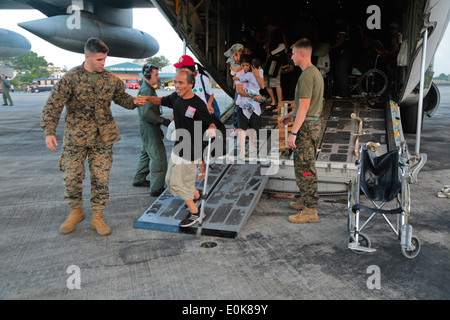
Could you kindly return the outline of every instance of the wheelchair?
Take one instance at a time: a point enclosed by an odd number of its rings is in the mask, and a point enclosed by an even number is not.
[[[349,235],[348,248],[357,254],[361,254],[374,252],[377,250],[371,247],[371,242],[368,236],[362,232],[367,225],[377,214],[381,215],[391,229],[400,241],[402,254],[409,259],[413,259],[419,254],[420,248],[420,242],[416,237],[412,236],[412,227],[409,223],[410,207],[410,188],[407,176],[407,165],[401,162],[401,156],[402,152],[401,148],[389,152],[377,157],[374,153],[365,147],[359,147],[359,158],[356,162],[357,172],[357,177],[351,181],[348,193],[348,227]],[[360,204],[361,196],[365,196],[366,200],[374,205],[374,208]],[[371,213],[370,217],[361,225],[361,216],[362,212],[367,212]],[[398,203],[391,209],[384,209],[386,204],[394,202],[394,198]],[[387,216],[390,215],[395,215],[397,219],[395,226]]]
[[[375,58],[375,63],[373,68],[366,71],[367,72],[361,73],[357,68],[353,67],[352,74],[348,77],[349,81],[349,95],[353,95],[355,94],[366,99],[375,99],[382,96],[386,90],[388,86],[388,79],[385,73],[381,70],[377,68],[378,63],[379,55]]]

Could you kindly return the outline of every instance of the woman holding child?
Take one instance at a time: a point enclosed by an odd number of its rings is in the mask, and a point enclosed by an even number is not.
[[[264,98],[259,94],[259,90],[264,88],[264,75],[259,63],[256,59],[252,59],[250,55],[242,55],[240,58],[240,63],[242,70],[238,72],[234,78],[236,86],[236,90],[238,95],[236,102],[237,107],[238,129],[238,141],[240,149],[239,155],[236,157],[240,161],[244,161],[245,155],[245,143],[247,130],[249,133],[249,158],[256,158],[257,154],[256,138],[257,134],[256,130],[259,130],[261,126],[261,112],[260,103]],[[256,65],[252,66],[252,61]]]

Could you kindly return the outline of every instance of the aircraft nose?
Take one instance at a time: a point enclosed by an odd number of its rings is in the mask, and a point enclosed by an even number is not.
[[[56,28],[55,27],[54,23],[52,23],[52,20],[46,21],[46,23],[42,23],[44,19],[41,19],[37,20],[29,21],[18,23],[19,26],[24,29],[42,38],[53,36],[54,36]]]

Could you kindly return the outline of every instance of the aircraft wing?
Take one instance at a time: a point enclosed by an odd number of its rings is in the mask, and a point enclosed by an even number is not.
[[[73,4],[71,0],[35,0],[31,1],[23,0],[2,0],[0,3],[0,9],[36,9],[36,4],[42,8],[47,7],[50,15],[57,15],[62,13],[69,6]],[[91,0],[91,2],[95,2],[100,3],[116,8],[128,9],[133,8],[150,8],[154,7],[150,1],[144,0],[130,0],[126,1],[120,0]],[[49,12],[55,12],[52,14]]]
[[[437,50],[448,25],[450,20],[450,1],[446,0],[428,0],[424,12],[424,19],[421,23],[423,26],[422,32],[426,27],[429,30],[427,47],[425,59],[425,66],[427,67],[431,64]],[[415,103],[418,97],[414,97],[411,93],[417,86],[420,80],[421,64],[423,53],[423,40],[419,38],[416,45],[410,62],[408,68],[408,74],[407,81],[404,87],[400,101],[408,104],[408,99],[412,99]]]
[[[4,0],[0,2],[0,9],[35,9],[32,7],[24,1],[22,2],[20,2],[12,0]]]
[[[103,40],[110,49],[109,56],[137,59],[151,57],[159,51],[159,44],[151,35],[133,28],[132,8],[153,8],[152,2],[145,0],[131,0],[127,1],[117,0],[92,0],[88,1],[68,0],[1,0],[0,9],[37,9],[49,18],[19,23],[19,26],[49,42],[63,49],[83,54],[85,40],[91,37],[97,37]],[[0,57],[4,52],[0,50]]]

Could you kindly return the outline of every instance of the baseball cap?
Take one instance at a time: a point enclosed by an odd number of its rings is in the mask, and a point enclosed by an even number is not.
[[[175,63],[174,66],[176,68],[181,68],[184,66],[195,66],[195,62],[194,62],[193,58],[188,55],[184,55],[180,57],[179,62]]]

